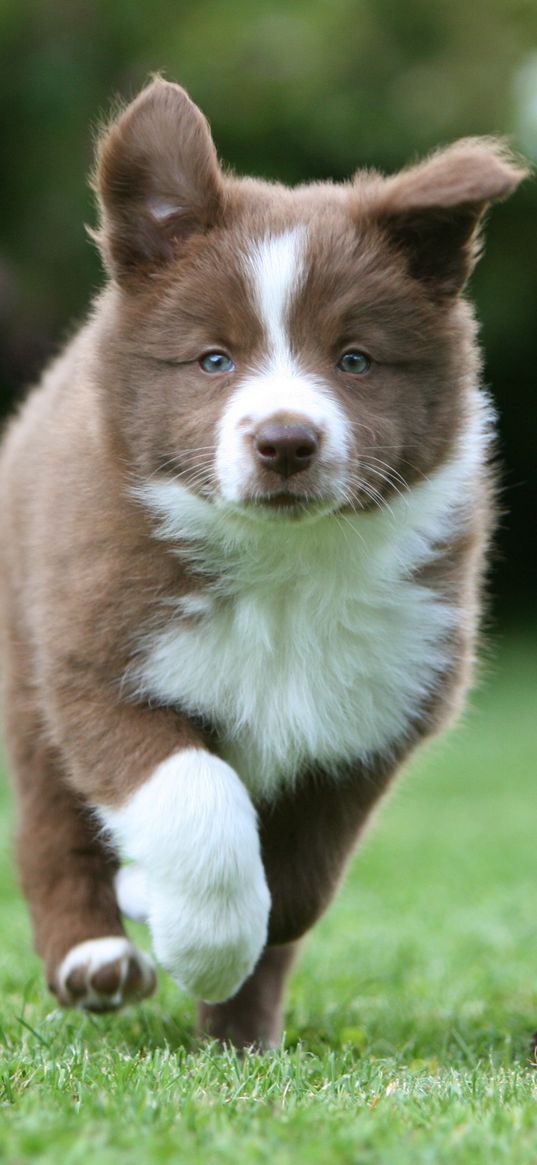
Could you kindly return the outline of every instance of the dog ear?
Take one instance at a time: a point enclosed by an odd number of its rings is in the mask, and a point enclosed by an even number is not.
[[[421,163],[385,180],[379,188],[374,207],[375,216],[397,247],[406,254],[411,274],[417,279],[426,282],[432,294],[442,297],[455,295],[462,290],[480,254],[479,226],[483,215],[490,202],[507,198],[527,174],[526,169],[515,161],[503,145],[495,139],[469,138],[460,140]]]
[[[173,260],[180,251],[181,244],[193,233],[207,231],[218,219],[222,197],[222,178],[208,123],[180,86],[158,79],[143,90],[103,134],[98,144],[94,182],[100,209],[100,229],[94,234],[109,272],[122,284],[153,273]]]

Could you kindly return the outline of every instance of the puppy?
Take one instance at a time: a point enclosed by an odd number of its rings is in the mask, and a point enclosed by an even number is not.
[[[482,388],[474,316],[462,292],[477,256],[480,220],[490,202],[511,194],[525,173],[495,140],[467,139],[390,178],[368,170],[343,185],[315,184],[291,189],[222,172],[205,119],[180,87],[158,80],[148,86],[100,137],[95,179],[100,211],[97,240],[110,279],[83,326],[6,431],[1,457],[1,626],[6,740],[18,797],[20,874],[50,987],[62,1004],[107,1009],[150,994],[156,984],[152,963],[125,936],[121,909],[147,916],[157,960],[200,1004],[200,1029],[237,1045],[271,1046],[280,1039],[284,985],[300,940],[331,901],[361,829],[400,766],[417,744],[449,722],[460,708],[472,672],[484,561],[493,510],[488,458],[493,415]],[[130,861],[117,884],[115,880],[120,856]]]

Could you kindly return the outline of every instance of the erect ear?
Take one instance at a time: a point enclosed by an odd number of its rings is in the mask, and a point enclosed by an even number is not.
[[[482,138],[469,138],[460,140],[421,163],[385,180],[379,188],[374,203],[374,215],[397,247],[406,254],[410,272],[417,279],[427,283],[432,294],[438,296],[455,295],[462,289],[479,256],[479,224],[485,210],[492,201],[506,199],[528,172],[513,159],[503,144],[494,139]]]
[[[191,233],[207,231],[218,220],[222,194],[222,180],[215,149],[206,120],[181,87],[158,79],[144,89],[103,134],[98,145],[94,183],[100,207],[100,227],[95,235],[106,265],[119,282],[130,282],[133,278],[152,273],[169,263],[180,251],[181,244]]]

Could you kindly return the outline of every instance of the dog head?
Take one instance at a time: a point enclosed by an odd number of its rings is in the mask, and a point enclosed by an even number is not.
[[[465,139],[392,177],[362,171],[344,185],[316,184],[293,188],[230,176],[220,168],[206,120],[180,87],[157,80],[141,93],[101,137],[95,178],[102,219],[97,238],[113,284],[102,348],[109,412],[139,479],[161,476],[207,499],[263,517],[368,508],[412,484],[446,459],[466,422],[467,402],[479,379],[473,318],[462,292],[478,255],[480,219],[490,202],[508,196],[525,174],[499,143],[488,139]]]

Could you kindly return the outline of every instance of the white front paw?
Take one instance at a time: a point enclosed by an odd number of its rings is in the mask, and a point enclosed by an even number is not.
[[[234,888],[212,886],[207,894],[192,898],[163,887],[150,889],[150,925],[155,953],[159,961],[183,990],[207,1002],[220,1002],[233,996],[253,970],[266,943],[270,902],[270,896],[260,860],[257,870],[250,869]]]
[[[211,1003],[233,996],[254,968],[266,942],[270,899],[262,863],[255,810],[244,786],[230,765],[203,750],[190,748],[171,755],[121,809],[101,809],[101,817],[124,853],[138,864],[147,879],[148,915],[156,955],[162,964],[185,990]],[[128,907],[127,901],[120,881],[118,888],[122,905]]]

